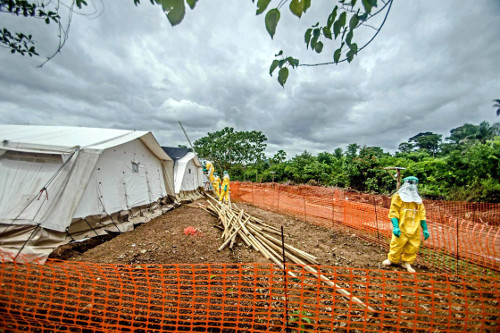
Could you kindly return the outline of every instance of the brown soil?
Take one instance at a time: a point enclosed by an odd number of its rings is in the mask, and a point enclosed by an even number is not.
[[[216,249],[223,243],[220,238],[222,231],[215,227],[219,225],[218,219],[199,207],[199,204],[206,204],[205,199],[200,201],[179,207],[138,227],[133,231],[121,234],[101,244],[102,240],[90,240],[85,243],[67,244],[59,248],[52,254],[51,258],[88,262],[123,264],[159,264],[184,263],[188,264],[205,263],[270,263],[259,253],[246,247],[240,240],[232,251],[227,247],[220,252]],[[317,257],[321,265],[373,269],[404,270],[399,266],[384,267],[380,264],[386,257],[386,251],[380,247],[359,238],[354,232],[338,227],[325,228],[294,218],[261,209],[248,204],[238,203],[238,207],[269,224],[279,227],[284,226],[285,242]],[[413,266],[420,272],[438,272],[432,268],[417,264]],[[200,231],[201,235],[185,235],[184,230],[191,226]]]

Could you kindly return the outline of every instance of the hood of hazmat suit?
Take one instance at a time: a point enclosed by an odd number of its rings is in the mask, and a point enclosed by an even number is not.
[[[422,204],[422,200],[418,192],[417,185],[415,184],[409,184],[411,183],[405,181],[404,183],[398,191],[397,193],[398,193],[400,197],[403,202],[414,202],[418,204]]]

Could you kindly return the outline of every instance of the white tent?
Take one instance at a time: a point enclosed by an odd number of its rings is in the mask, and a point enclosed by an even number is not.
[[[202,192],[204,184],[204,180],[202,166],[196,154],[189,149],[185,148],[162,147],[167,154],[175,161],[174,170],[174,186],[176,195],[179,200],[194,200],[202,197]]]
[[[72,240],[95,236],[110,231],[123,232],[132,229],[134,223],[145,222],[166,210],[165,202],[168,196],[174,196],[173,161],[164,151],[150,132],[76,127],[44,126],[0,125],[0,176],[0,250],[13,254],[16,260],[37,260],[43,262],[56,247]]]

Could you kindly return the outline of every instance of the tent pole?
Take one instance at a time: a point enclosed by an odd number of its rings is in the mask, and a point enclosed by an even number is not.
[[[96,231],[86,219],[86,218],[83,219],[91,229],[95,232],[98,237],[99,235]]]
[[[13,261],[15,261],[26,245],[31,239],[36,231],[40,226],[40,223],[38,223],[29,237],[15,256]]]

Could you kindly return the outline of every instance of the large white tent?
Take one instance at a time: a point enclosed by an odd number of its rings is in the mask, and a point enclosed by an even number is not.
[[[196,154],[187,148],[162,147],[167,154],[174,160],[174,184],[175,193],[179,201],[180,200],[195,200],[202,197],[202,192],[204,184],[204,177],[201,164]]]
[[[134,223],[143,223],[161,214],[172,206],[166,205],[168,197],[175,198],[173,161],[164,151],[150,132],[140,131],[74,127],[46,126],[0,125],[0,213],[0,250],[12,254],[14,260],[35,260],[43,262],[56,247],[72,240],[96,236],[110,231],[121,232],[133,229]]]

